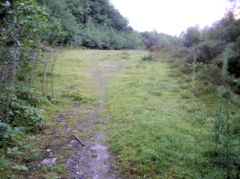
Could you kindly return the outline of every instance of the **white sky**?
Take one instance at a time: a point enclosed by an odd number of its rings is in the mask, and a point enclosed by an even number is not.
[[[173,35],[178,35],[188,27],[198,25],[202,28],[205,26],[211,26],[213,22],[215,22],[223,17],[226,11],[226,6],[230,7],[227,0],[109,0],[120,12],[123,16],[129,20],[129,25],[138,31],[148,31],[157,30],[158,32],[162,32]]]

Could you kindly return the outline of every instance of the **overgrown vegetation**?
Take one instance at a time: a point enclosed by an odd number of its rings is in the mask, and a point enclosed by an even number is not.
[[[55,26],[53,26],[50,32],[54,36],[46,39],[49,43],[56,45],[56,44],[78,46],[89,48],[98,49],[135,49],[141,47],[142,43],[141,36],[130,27],[129,27],[126,19],[122,17],[118,11],[111,5],[108,0],[101,0],[97,1],[93,0],[57,0],[59,1],[51,0],[40,0],[39,2],[44,6],[49,14],[48,18],[50,22],[57,22],[58,27],[57,28],[60,32],[56,33]],[[51,39],[57,35],[59,36],[56,39]]]
[[[175,64],[178,64],[182,71],[186,72],[191,71],[191,64],[196,62],[198,67],[197,71],[199,75],[207,81],[215,84],[219,84],[224,85],[235,93],[239,94],[239,75],[239,54],[240,24],[240,20],[234,18],[234,12],[228,12],[221,20],[217,22],[211,27],[207,27],[203,29],[199,29],[198,27],[191,27],[186,30],[186,32],[183,32],[178,40],[177,39],[178,43],[162,46],[159,41],[152,49],[154,52],[155,56],[176,58]],[[195,55],[196,51],[200,51],[196,57]],[[178,59],[186,59],[183,61]]]

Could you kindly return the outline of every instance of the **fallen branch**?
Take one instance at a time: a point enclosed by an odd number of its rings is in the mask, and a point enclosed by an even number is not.
[[[84,148],[85,145],[84,144],[76,135],[72,134],[72,135]]]

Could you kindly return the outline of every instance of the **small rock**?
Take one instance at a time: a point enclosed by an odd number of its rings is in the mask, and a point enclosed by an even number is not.
[[[73,112],[74,116],[76,116],[76,110],[75,108]]]
[[[76,140],[72,140],[70,143],[71,146],[73,147],[77,147],[79,144]]]
[[[51,152],[51,149],[47,149],[46,152]]]
[[[68,168],[73,168],[71,167],[76,166],[76,162],[74,160],[70,159],[68,159],[65,165],[67,169]]]
[[[63,116],[61,115],[57,115],[56,117],[55,115],[55,120],[58,122],[63,122]]]
[[[102,104],[105,103],[101,100],[99,100],[98,103]]]
[[[56,143],[58,141],[56,140],[52,140],[52,143]]]
[[[44,159],[41,163],[41,164],[46,165],[48,165],[56,162],[57,158],[51,158],[47,159]]]
[[[67,147],[72,148],[70,147],[74,147],[70,144],[67,144]]]

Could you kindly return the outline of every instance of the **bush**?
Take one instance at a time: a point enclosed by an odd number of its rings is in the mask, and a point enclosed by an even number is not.
[[[184,44],[186,47],[190,47],[195,45],[199,43],[201,39],[201,34],[198,28],[194,27],[189,27],[187,30],[186,34],[184,36]]]
[[[217,167],[222,169],[224,172],[226,178],[238,178],[240,173],[239,172],[240,163],[239,142],[237,138],[238,137],[233,134],[233,131],[231,127],[231,121],[230,123],[231,116],[229,111],[223,109],[222,105],[217,111],[215,116],[214,127],[214,140],[215,146],[214,153],[213,158],[214,156],[214,163]]]
[[[194,59],[194,55],[198,48],[200,51],[200,52],[197,56],[197,62],[200,62],[207,63],[215,58],[219,55],[220,55],[223,50],[223,46],[222,46],[221,42],[212,40],[208,40],[201,43],[195,47],[193,49],[189,54],[187,57],[187,61],[190,63],[192,63]]]
[[[189,53],[189,48],[185,47],[175,46],[167,46],[163,47],[157,46],[159,47],[151,48],[150,50],[154,51],[155,54],[160,57],[173,58],[177,58],[181,59],[184,58],[184,60]]]
[[[22,128],[13,128],[8,124],[1,122],[0,123],[0,146],[5,146],[9,144],[13,139],[15,137],[19,135],[23,134],[24,129]]]
[[[153,61],[153,59],[152,55],[148,55],[150,56],[146,56],[142,57],[142,60],[145,61]]]
[[[24,127],[28,130],[36,129],[36,128],[40,126],[44,117],[41,113],[41,111],[37,108],[36,107],[43,103],[47,103],[47,98],[43,97],[37,92],[34,90],[30,90],[26,88],[20,87],[22,86],[18,86],[13,90],[12,99],[9,105],[5,105],[8,103],[8,98],[2,95],[0,103],[1,121],[8,124],[12,127]]]
[[[33,89],[29,89],[21,86],[17,86],[15,89],[15,92],[14,92],[17,98],[17,99],[22,100],[24,100],[24,102],[29,104],[30,105],[35,107],[41,104],[44,104],[48,102],[46,97],[44,97],[37,91]]]
[[[40,109],[29,106],[23,105],[18,103],[14,103],[11,107],[12,109],[11,118],[11,122],[10,124],[15,127],[24,127],[28,130],[32,130],[37,128],[41,126],[43,119],[44,121],[44,117]]]
[[[240,54],[236,54],[231,56],[227,59],[227,71],[232,75],[237,78],[239,78],[240,76]]]

